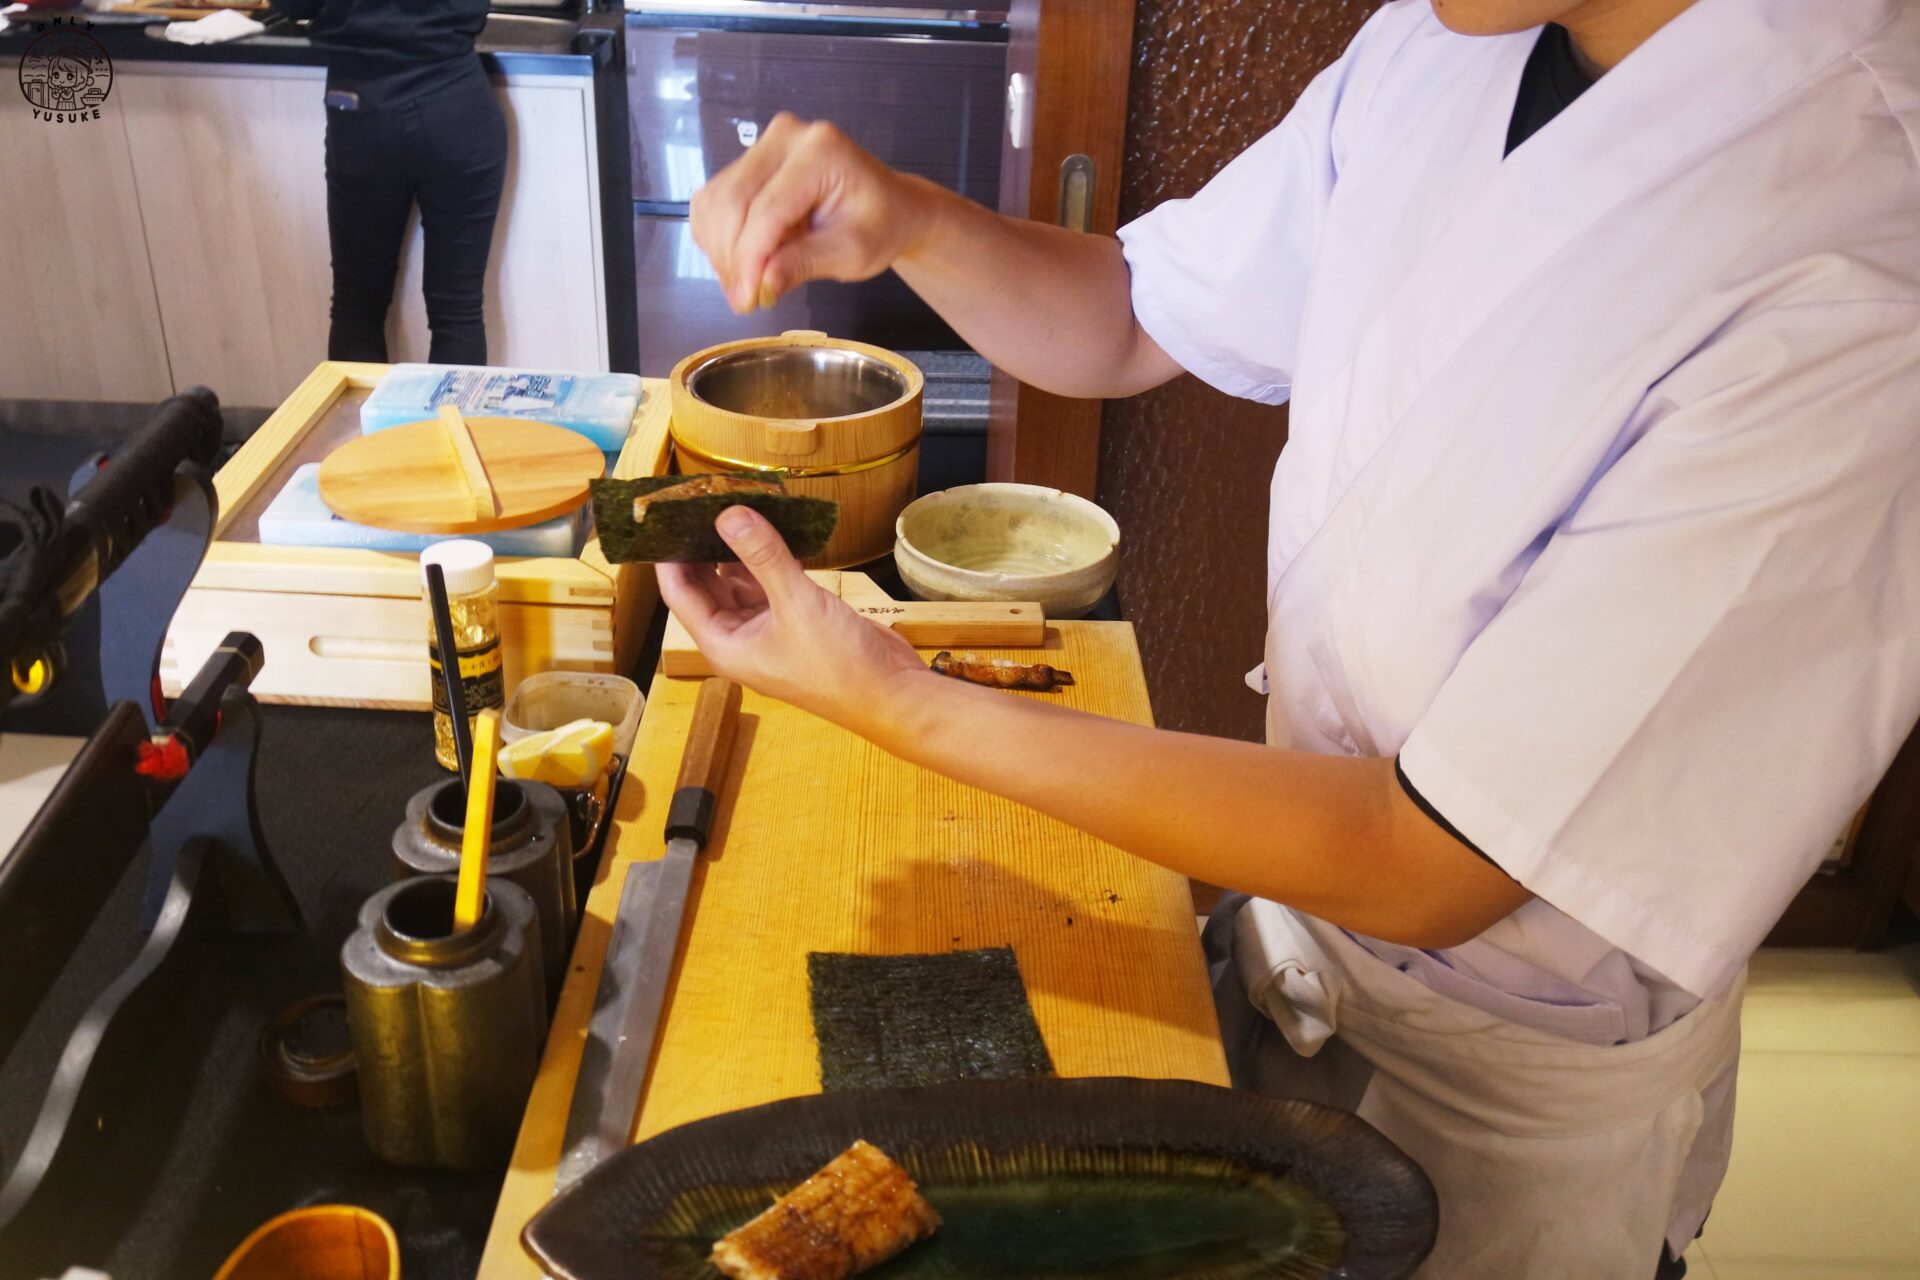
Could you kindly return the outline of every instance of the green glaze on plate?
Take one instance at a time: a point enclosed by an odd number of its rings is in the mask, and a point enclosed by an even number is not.
[[[867,1275],[883,1280],[1017,1280],[1094,1275],[1115,1280],[1398,1280],[1411,1274],[1431,1248],[1438,1217],[1432,1187],[1421,1171],[1379,1133],[1349,1113],[1183,1081],[1037,1079],[828,1094],[776,1103],[683,1126],[623,1152],[558,1197],[525,1229],[525,1244],[555,1280],[715,1279],[706,1258],[715,1239],[740,1225],[861,1137],[907,1168],[944,1221],[936,1235]]]
[[[1278,1177],[1244,1174],[1218,1162],[1143,1153],[1106,1152],[1099,1168],[1049,1172],[1052,1154],[1041,1149],[986,1173],[971,1166],[977,1148],[951,1148],[937,1170],[923,1164],[912,1172],[943,1221],[933,1240],[866,1274],[879,1280],[1013,1280],[1093,1273],[1116,1280],[1156,1280],[1163,1277],[1249,1278],[1321,1276],[1340,1259],[1344,1237],[1328,1201]],[[710,1188],[675,1203],[658,1226],[674,1275],[713,1276],[705,1261],[714,1240],[758,1215],[786,1186]]]
[[[631,511],[635,498],[697,478],[681,474],[622,480],[595,480],[590,483],[591,497],[602,553],[610,563],[643,562],[720,563],[738,559],[713,528],[717,516],[729,506],[748,506],[769,520],[780,533],[795,556],[804,559],[822,552],[838,520],[838,503],[786,493],[752,492],[701,496],[649,504],[643,521],[635,522]],[[770,480],[766,475],[751,475],[752,480]]]

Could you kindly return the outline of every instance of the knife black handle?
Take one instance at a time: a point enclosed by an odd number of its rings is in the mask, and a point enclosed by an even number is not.
[[[698,695],[676,786],[669,808],[666,829],[667,839],[689,839],[701,847],[709,836],[736,731],[742,692],[736,683],[717,677],[704,681]]]

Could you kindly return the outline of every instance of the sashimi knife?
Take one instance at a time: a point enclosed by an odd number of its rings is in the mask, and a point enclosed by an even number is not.
[[[608,1157],[626,1148],[653,1054],[696,858],[709,835],[737,724],[741,689],[731,681],[711,677],[701,686],[666,823],[667,848],[661,860],[630,863],[613,926],[565,1128],[555,1190],[563,1189]]]

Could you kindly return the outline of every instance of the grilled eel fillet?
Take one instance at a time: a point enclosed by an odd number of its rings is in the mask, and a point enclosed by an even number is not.
[[[931,669],[936,673],[992,687],[1042,692],[1050,692],[1059,687],[1075,685],[1073,673],[1044,664],[1023,664],[1007,659],[984,659],[973,653],[954,653],[943,650],[936,654],[931,663]]]
[[[633,517],[636,522],[643,521],[648,507],[656,502],[735,493],[784,493],[782,486],[774,482],[730,474],[705,474],[690,477],[678,483],[662,487],[633,499]]]
[[[937,1230],[941,1220],[905,1172],[876,1147],[859,1140],[814,1175],[779,1199],[765,1212],[717,1242],[710,1257],[714,1267],[733,1280],[842,1280],[880,1264]]]

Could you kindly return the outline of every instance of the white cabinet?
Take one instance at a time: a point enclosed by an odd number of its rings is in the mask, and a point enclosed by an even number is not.
[[[609,368],[594,109],[589,80],[583,77],[530,75],[513,77],[502,86],[501,102],[508,126],[509,157],[500,218],[495,228],[486,290],[486,318],[490,362],[504,365],[604,372]],[[389,356],[392,361],[426,360],[429,335],[421,292],[421,239],[416,212],[402,260],[396,314],[389,322]]]
[[[241,67],[123,63],[109,102],[119,106],[129,141],[174,386],[207,385],[228,405],[277,406],[326,354],[330,276],[323,160],[324,70],[306,67]]]
[[[118,95],[109,99],[102,120],[56,125],[37,121],[20,100],[0,105],[0,218],[8,242],[0,251],[0,398],[149,401],[171,394],[172,384],[125,133],[117,120]],[[14,67],[0,62],[0,83],[11,79]]]
[[[195,384],[209,385],[228,406],[277,406],[326,354],[331,283],[324,172],[324,72],[316,67],[123,61],[100,121],[55,128],[35,123],[27,112],[0,111],[0,147],[9,175],[0,185],[0,227],[34,229],[35,252],[0,254],[0,398],[142,401]],[[509,166],[488,274],[487,322],[492,362],[605,371],[609,360],[591,79],[584,76],[532,74],[497,80],[509,128]],[[419,291],[420,240],[416,217],[389,326],[392,359],[425,359],[429,336]]]

